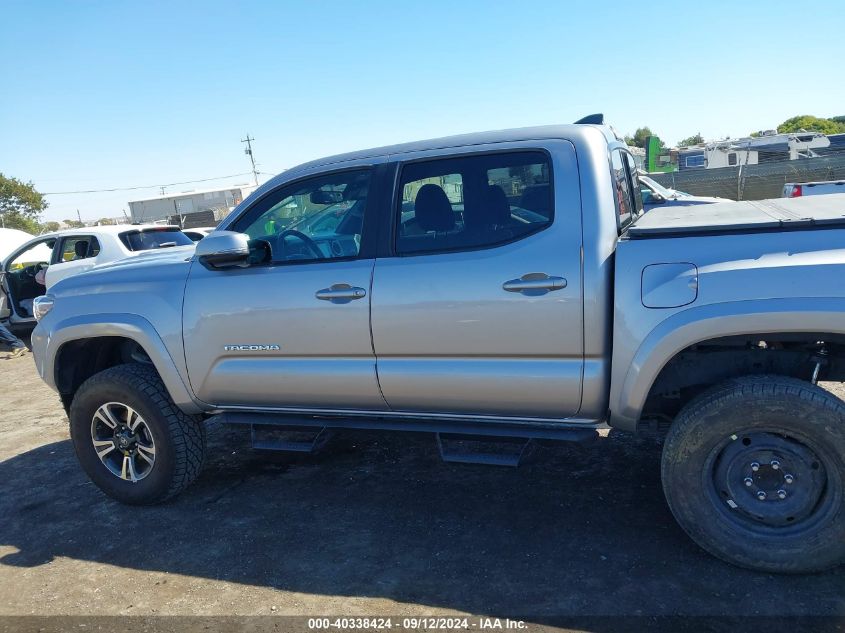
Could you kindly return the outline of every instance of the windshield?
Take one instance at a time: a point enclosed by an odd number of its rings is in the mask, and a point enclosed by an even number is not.
[[[121,234],[120,238],[124,245],[131,251],[141,251],[165,247],[188,245],[195,243],[189,237],[177,229],[171,228],[163,228],[161,229],[150,229],[126,232]]]

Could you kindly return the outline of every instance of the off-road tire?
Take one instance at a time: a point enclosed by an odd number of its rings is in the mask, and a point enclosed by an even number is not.
[[[71,438],[80,464],[91,479],[103,492],[122,503],[134,505],[150,505],[162,502],[177,495],[194,481],[201,471],[206,447],[205,429],[200,418],[183,413],[173,402],[154,367],[148,364],[131,363],[112,367],[96,374],[83,383],[73,398],[69,413]],[[127,404],[142,416],[155,441],[156,451],[155,462],[148,476],[136,482],[126,481],[111,473],[96,454],[91,435],[91,425],[94,414],[101,405],[113,401]]]
[[[763,375],[733,379],[702,393],[683,408],[671,426],[664,445],[661,473],[667,502],[678,523],[697,544],[715,556],[741,567],[767,572],[806,573],[827,569],[845,561],[845,421],[845,403],[820,387],[789,377]],[[803,445],[819,458],[811,463],[811,472],[799,475],[815,481],[824,473],[823,484],[813,484],[814,494],[805,496],[806,514],[793,524],[783,523],[800,517],[778,517],[777,499],[769,495],[764,502],[772,505],[754,506],[754,498],[744,496],[742,485],[748,486],[748,495],[757,495],[756,471],[735,485],[727,475],[722,484],[718,474],[733,472],[721,461],[726,451],[732,451],[736,469],[744,468],[744,451],[753,449],[752,442],[764,445],[766,441],[756,438],[770,438],[774,446],[784,443],[788,451],[794,446]],[[767,476],[789,477],[753,460],[748,468],[769,468]],[[749,519],[746,508],[766,513]],[[783,485],[784,491],[791,495],[798,487]],[[795,504],[801,500],[796,493]]]

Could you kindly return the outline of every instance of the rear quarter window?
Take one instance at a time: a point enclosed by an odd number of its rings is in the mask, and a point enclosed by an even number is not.
[[[631,183],[621,150],[615,150],[611,152],[611,165],[613,180],[614,192],[616,200],[618,226],[620,231],[626,227],[632,220],[637,210]]]

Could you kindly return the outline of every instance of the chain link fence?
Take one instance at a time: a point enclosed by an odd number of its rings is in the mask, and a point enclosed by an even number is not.
[[[755,200],[781,197],[784,184],[788,182],[807,182],[845,179],[845,155],[830,156],[714,169],[706,169],[664,173],[653,173],[648,176],[664,186],[695,195],[720,197],[735,200]]]

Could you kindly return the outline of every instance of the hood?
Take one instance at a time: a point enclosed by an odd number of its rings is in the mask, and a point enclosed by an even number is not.
[[[130,257],[123,259],[98,265],[91,269],[93,271],[100,271],[121,268],[134,268],[144,267],[152,265],[183,262],[190,260],[193,256],[195,248],[195,244],[182,246],[170,247],[133,253]]]
[[[120,297],[120,301],[134,301],[147,294],[155,295],[167,292],[174,287],[181,289],[187,276],[194,251],[194,245],[161,249],[122,260],[96,266],[89,270],[60,280],[50,288],[50,295],[63,296],[101,294],[113,294]]]

